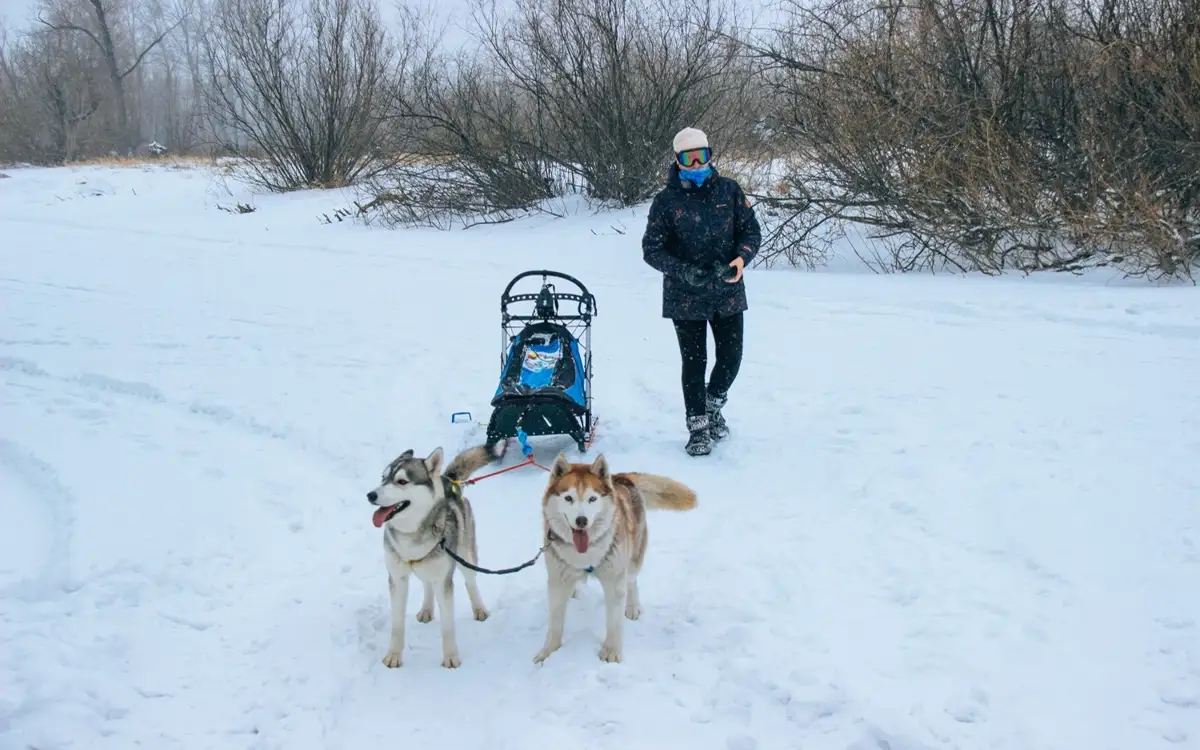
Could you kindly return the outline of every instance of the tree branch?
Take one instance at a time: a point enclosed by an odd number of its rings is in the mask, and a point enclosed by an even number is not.
[[[165,37],[181,25],[186,17],[186,14],[160,34],[139,54],[131,65],[123,72],[119,74],[119,78],[123,80],[125,78],[135,70],[149,52],[151,51],[165,39]]]
[[[102,52],[104,48],[103,45],[97,36],[90,30],[85,27],[70,23],[64,24],[54,24],[47,21],[39,15],[37,21],[51,29],[58,32],[67,31],[81,32],[88,36],[97,46]]]

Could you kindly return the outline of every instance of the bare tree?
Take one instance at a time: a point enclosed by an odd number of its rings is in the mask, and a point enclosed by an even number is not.
[[[6,54],[9,42],[9,38],[8,29],[1,19],[0,21],[0,84],[5,84],[12,86],[15,82],[15,77],[8,62]]]
[[[31,128],[24,107],[24,82],[13,69],[13,48],[6,28],[0,22],[0,164],[19,161],[24,157]]]
[[[39,15],[39,22],[55,32],[81,34],[93,43],[104,61],[116,115],[119,141],[126,152],[132,152],[140,141],[140,133],[131,123],[126,85],[127,77],[138,69],[145,57],[178,25],[178,21],[156,34],[148,44],[132,54],[132,60],[127,62],[117,43],[117,32],[114,20],[117,0],[49,0],[50,4]],[[48,21],[43,15],[51,16]]]
[[[27,35],[15,47],[0,49],[0,161],[29,161],[35,163],[59,163],[76,158],[93,144],[86,127],[103,102],[101,72],[94,64],[88,46],[75,38],[43,31]]]
[[[208,32],[208,0],[179,0],[179,6],[184,19],[172,48],[179,72],[177,86],[183,101],[171,100],[180,110],[177,120],[178,124],[171,127],[169,136],[173,145],[179,146],[180,150],[189,151],[202,144],[210,129],[204,113],[205,78],[202,68],[202,57],[200,41]]]

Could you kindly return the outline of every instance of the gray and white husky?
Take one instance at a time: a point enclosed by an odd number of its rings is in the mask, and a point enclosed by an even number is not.
[[[444,668],[456,668],[462,664],[456,640],[454,615],[453,574],[459,566],[447,553],[447,549],[474,565],[478,565],[475,522],[471,506],[462,491],[463,483],[476,471],[504,455],[507,441],[501,440],[492,446],[482,445],[469,448],[454,458],[442,472],[443,450],[439,446],[425,459],[415,458],[411,448],[398,456],[384,469],[381,485],[367,493],[367,500],[378,508],[373,515],[374,526],[384,529],[383,542],[388,579],[391,610],[390,644],[382,662],[389,668],[401,667],[405,639],[405,623],[410,574],[414,573],[424,586],[423,603],[415,619],[426,624],[433,619],[433,604],[436,598],[440,618]],[[463,575],[475,620],[487,620],[488,613],[477,586],[475,572],[463,566]]]

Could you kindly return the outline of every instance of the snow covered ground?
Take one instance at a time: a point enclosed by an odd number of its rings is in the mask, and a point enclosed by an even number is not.
[[[673,332],[659,316],[659,277],[639,257],[644,209],[446,232],[377,230],[316,220],[345,202],[334,192],[257,197],[195,169],[8,169],[0,194],[0,748],[189,750],[425,747],[449,750],[677,750],[1154,750],[1200,746],[1200,292],[1058,277],[993,280],[751,270],[746,359],[727,412],[734,434],[707,459],[685,457]],[[396,453],[460,447],[469,436],[448,420],[459,409],[485,419],[501,356],[497,297],[513,274],[542,266],[578,275],[597,296],[595,391],[602,449],[615,467],[673,474],[699,491],[700,508],[688,514],[653,513],[640,621],[627,623],[625,663],[601,664],[602,595],[594,583],[569,608],[566,644],[540,668],[531,663],[545,632],[543,567],[479,581],[493,617],[472,621],[460,583],[457,614],[463,667],[441,668],[438,626],[410,622],[405,667],[386,669],[387,603],[380,543],[364,494]],[[484,566],[514,566],[537,550],[542,472],[527,467],[472,487]],[[542,462],[567,441],[537,441]],[[246,215],[218,210],[241,200],[258,208]]]

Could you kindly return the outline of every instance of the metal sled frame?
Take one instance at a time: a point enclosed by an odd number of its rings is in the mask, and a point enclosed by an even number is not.
[[[492,400],[493,409],[487,428],[487,441],[491,443],[502,438],[545,435],[569,435],[574,439],[581,453],[587,452],[595,424],[591,383],[592,373],[591,322],[597,311],[595,298],[580,281],[566,274],[548,270],[531,270],[519,274],[512,279],[501,294],[501,361],[502,376],[510,348],[527,327],[538,322],[560,325],[568,331],[578,345],[584,369],[583,376],[584,408],[564,397],[541,394],[500,394]],[[513,294],[513,288],[523,279],[540,275],[542,282],[539,292]],[[555,289],[550,279],[562,279],[574,285],[579,292],[560,292]],[[533,303],[533,312],[513,313],[509,308],[516,303]],[[574,303],[574,314],[559,314],[560,302]]]

